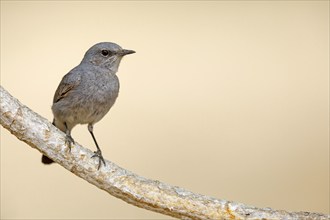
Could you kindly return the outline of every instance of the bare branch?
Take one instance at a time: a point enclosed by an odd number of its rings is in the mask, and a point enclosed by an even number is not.
[[[91,158],[93,154],[90,150],[83,147],[75,143],[70,153],[65,145],[65,134],[52,125],[50,122],[19,102],[16,98],[12,97],[7,91],[0,87],[1,96],[0,109],[1,125],[8,130],[19,139],[46,155],[68,170],[108,193],[133,205],[146,209],[174,217],[184,219],[330,219],[330,215],[317,213],[301,212],[292,212],[273,210],[269,208],[258,208],[234,202],[214,198],[190,192],[182,188],[170,185],[154,180],[144,178],[124,169],[109,161],[106,161],[106,166],[102,166],[100,170],[97,170],[97,160]]]

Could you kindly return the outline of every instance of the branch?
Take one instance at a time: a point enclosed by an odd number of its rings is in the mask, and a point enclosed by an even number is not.
[[[19,139],[46,155],[63,167],[92,184],[114,196],[123,200],[135,206],[174,217],[184,219],[330,219],[330,215],[317,213],[301,212],[292,212],[273,210],[269,208],[258,208],[249,206],[239,203],[218,199],[194,193],[179,187],[173,186],[154,180],[144,178],[124,169],[109,161],[106,161],[106,166],[102,166],[100,170],[97,170],[97,160],[91,159],[93,152],[75,143],[70,153],[65,144],[65,134],[52,125],[48,120],[42,117],[27,107],[23,105],[0,86],[1,97],[0,108],[0,113],[1,125],[8,130]]]

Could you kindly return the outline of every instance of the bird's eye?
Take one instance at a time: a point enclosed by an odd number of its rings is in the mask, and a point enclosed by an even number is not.
[[[101,53],[103,56],[108,56],[109,55],[109,51],[107,50],[102,50]]]

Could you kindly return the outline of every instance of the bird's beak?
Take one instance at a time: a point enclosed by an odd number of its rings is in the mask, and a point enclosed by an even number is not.
[[[117,53],[121,54],[119,55],[125,56],[126,55],[135,53],[135,51],[131,50],[123,49]]]

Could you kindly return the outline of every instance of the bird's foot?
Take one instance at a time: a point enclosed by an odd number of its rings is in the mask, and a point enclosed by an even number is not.
[[[103,163],[105,167],[106,165],[105,161],[102,155],[102,152],[99,150],[95,151],[94,150],[94,155],[90,158],[98,157],[99,159],[98,171],[100,168],[102,163]]]
[[[71,137],[72,136],[67,134],[66,137],[65,143],[68,147],[69,148],[69,152],[71,152],[71,148],[72,144],[76,143],[75,142],[73,138]]]

